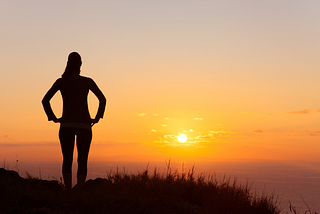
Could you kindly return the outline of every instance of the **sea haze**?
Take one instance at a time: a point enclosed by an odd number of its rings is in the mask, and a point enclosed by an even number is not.
[[[170,161],[171,171],[188,171],[194,167],[196,176],[203,172],[205,176],[215,175],[219,182],[225,177],[232,180],[236,179],[238,183],[244,185],[248,182],[252,187],[252,192],[260,196],[263,194],[270,195],[274,194],[283,209],[283,213],[289,212],[289,201],[298,211],[303,212],[307,210],[306,202],[310,208],[314,208],[316,212],[320,210],[320,162],[304,162],[300,161],[282,162],[269,161],[209,162],[181,163]],[[111,172],[120,172],[135,173],[143,171],[148,168],[151,175],[156,167],[160,173],[166,173],[168,162],[89,162],[88,167],[88,179],[94,179],[98,177],[104,177]],[[60,180],[61,174],[61,162],[25,162],[21,163],[6,163],[6,168],[12,169],[18,171],[21,176],[25,177],[27,171],[30,175],[44,179],[55,179]],[[73,165],[73,184],[76,184],[76,170],[77,164]]]

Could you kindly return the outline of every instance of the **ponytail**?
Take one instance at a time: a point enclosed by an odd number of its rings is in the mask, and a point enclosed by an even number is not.
[[[80,72],[80,68],[82,64],[81,57],[77,52],[73,52],[69,54],[67,64],[64,73],[62,74],[62,78],[69,77],[75,74],[79,74]]]

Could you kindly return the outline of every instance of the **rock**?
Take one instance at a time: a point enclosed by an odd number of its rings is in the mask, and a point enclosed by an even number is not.
[[[0,168],[0,178],[1,180],[5,180],[9,181],[9,180],[13,182],[24,182],[25,180],[24,178],[20,177],[20,175],[15,171],[11,170],[7,170],[3,168]]]
[[[63,190],[62,186],[57,182],[59,181],[53,180],[49,180],[51,181],[45,180],[33,180],[29,181],[31,186],[33,186],[35,188],[42,188],[52,190],[58,191]]]
[[[101,178],[96,178],[95,180],[91,180],[91,179],[87,181],[86,182],[84,186],[85,191],[86,190],[91,189],[97,189],[109,187],[112,185],[112,182],[109,180]]]

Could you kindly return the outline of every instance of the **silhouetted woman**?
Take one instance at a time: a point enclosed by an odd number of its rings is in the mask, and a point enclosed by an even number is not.
[[[75,136],[77,136],[76,144],[78,152],[78,163],[77,182],[80,187],[85,183],[87,172],[87,163],[89,150],[92,138],[92,132],[91,127],[102,118],[105,110],[106,100],[102,92],[91,78],[80,76],[80,68],[82,64],[81,58],[79,54],[75,52],[71,52],[68,57],[68,61],[64,73],[62,74],[62,78],[57,79],[56,81],[43,98],[42,103],[49,120],[60,124],[59,136],[63,157],[63,161],[62,170],[64,182],[67,190],[71,190],[72,184],[72,167]],[[50,104],[50,100],[59,89],[63,99],[63,112],[61,118],[57,118],[53,112]],[[91,119],[88,108],[87,97],[90,89],[99,99],[99,107],[95,118]]]

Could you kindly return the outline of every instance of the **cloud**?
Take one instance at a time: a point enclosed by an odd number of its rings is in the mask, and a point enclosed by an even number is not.
[[[166,124],[162,124],[162,126],[166,127],[168,125]]]
[[[163,119],[168,120],[171,119],[167,117]]]
[[[211,133],[216,136],[222,137],[223,135],[223,137],[228,136],[232,135],[230,134],[235,134],[236,132],[227,131],[221,130],[219,131],[208,131]]]
[[[230,136],[235,133],[233,132],[221,130],[219,131],[209,131],[209,133],[203,135],[199,135],[194,138],[197,139],[210,139],[215,140],[222,137],[226,137]]]
[[[151,144],[155,146],[162,147],[187,147],[202,148],[206,147],[206,145],[219,142],[220,138],[228,137],[232,136],[235,132],[221,130],[217,131],[208,131],[203,133],[195,134],[193,130],[191,128],[190,131],[186,130],[184,130],[184,132],[188,132],[190,134],[186,134],[188,138],[188,140],[184,143],[182,143],[178,142],[177,137],[178,139],[178,134],[169,134],[163,135],[158,137],[158,140],[152,142]]]
[[[194,138],[197,140],[201,140],[201,142],[208,142],[207,139],[211,139],[215,137],[212,136],[214,135],[210,133],[211,134],[199,135]]]
[[[158,114],[156,113],[154,113],[153,116],[158,116]]]
[[[21,147],[28,146],[26,147],[35,146],[59,146],[59,143],[9,143],[11,144],[7,143],[2,143],[1,145],[0,143],[0,147]]]
[[[152,145],[159,147],[189,147],[194,145],[192,145],[194,142],[188,140],[187,142],[182,144],[183,143],[178,142],[177,137],[178,139],[178,135],[171,134],[167,134],[167,135],[160,136],[159,135],[158,140],[152,142]]]
[[[167,135],[164,135],[164,138],[169,139],[174,139],[175,137],[175,135],[171,134]]]
[[[301,132],[297,131],[289,131],[287,134],[287,136],[293,136],[297,137],[306,136],[320,136],[320,131],[305,131]]]
[[[153,129],[149,132],[159,132],[157,130]]]
[[[146,115],[145,113],[137,113],[137,117],[138,116],[142,117]]]
[[[253,130],[253,132],[258,133],[263,133],[263,131],[259,129],[257,130]]]
[[[137,142],[124,143],[122,142],[106,141],[105,142],[95,143],[93,144],[96,146],[108,147],[112,147],[116,146],[114,147],[121,146],[119,147],[123,146],[121,147],[126,146],[132,146],[141,145],[141,143]]]
[[[214,134],[227,133],[227,131],[209,131],[209,132]]]
[[[312,110],[308,109],[305,109],[296,111],[288,112],[286,113],[293,114],[308,114],[312,112]]]
[[[203,120],[203,118],[196,118],[198,117],[194,118],[194,120]]]

